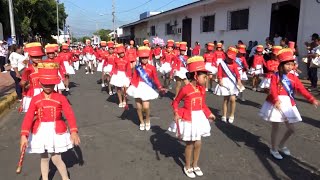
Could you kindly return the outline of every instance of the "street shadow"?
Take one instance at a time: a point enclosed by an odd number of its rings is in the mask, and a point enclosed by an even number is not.
[[[289,156],[285,156],[283,160],[277,160],[272,157],[269,153],[269,147],[265,143],[261,142],[261,138],[243,129],[238,127],[231,124],[227,124],[220,121],[217,121],[215,124],[218,129],[220,130],[231,140],[239,147],[237,148],[242,148],[242,142],[248,148],[253,151],[258,158],[262,164],[272,177],[272,179],[278,180],[285,179],[299,180],[304,179],[319,179],[320,176],[311,172],[315,169],[316,170],[318,169],[309,165],[307,166],[299,160]],[[287,177],[283,177],[282,175],[278,174],[270,162],[271,162],[277,165]],[[304,167],[307,167],[312,170],[305,169]]]
[[[71,89],[75,87],[78,87],[80,84],[73,82],[69,82],[69,88]]]
[[[318,128],[320,128],[320,121],[318,120],[313,119],[305,116],[302,116],[302,122]]]
[[[178,165],[183,169],[185,162],[185,155],[184,157],[185,146],[180,143],[178,139],[166,133],[166,130],[163,129],[159,126],[152,126],[152,131],[154,134],[150,136],[150,141],[152,145],[155,152],[156,159],[161,162],[160,154],[166,157],[173,158],[173,159],[177,165]]]
[[[159,93],[159,96],[161,100],[163,97],[167,97],[172,100],[174,99],[175,95],[175,94],[170,91],[167,91],[167,92],[163,94]]]
[[[102,79],[100,79],[95,82],[98,84],[102,84]]]
[[[108,95],[108,97],[106,101],[117,104],[118,106],[118,98],[117,94],[113,94],[115,95]]]
[[[126,110],[125,108],[124,110],[120,116],[117,118],[120,118],[122,120],[128,120],[132,121],[135,125],[139,126],[140,124],[136,109],[132,104],[128,104],[128,109]]]
[[[68,151],[61,154],[62,159],[64,162],[67,168],[70,168],[77,164],[80,166],[82,166],[84,165],[84,161],[82,152],[80,147],[79,146],[75,146],[74,148],[68,150]],[[49,165],[49,176],[48,174],[49,180],[53,180],[57,171],[57,169],[55,165],[53,164],[52,160],[50,160]],[[68,171],[69,180],[71,177],[70,172]],[[42,180],[42,177],[40,176],[39,180]]]
[[[245,101],[241,101],[241,99],[237,98],[237,102],[242,105],[249,106],[251,106],[258,109],[261,109],[262,105],[253,101],[246,99]]]

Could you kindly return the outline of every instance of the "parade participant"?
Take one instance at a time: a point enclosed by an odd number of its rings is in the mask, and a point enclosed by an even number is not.
[[[226,58],[226,56],[224,50],[222,49],[223,45],[223,44],[219,42],[218,44],[217,42],[216,50],[214,52],[213,61],[212,59],[212,64],[216,66],[217,67],[219,66],[220,62],[224,61]],[[213,76],[216,76],[212,78],[214,78],[216,82],[218,81],[216,75]]]
[[[59,53],[58,58],[59,58],[63,61],[66,72],[65,77],[64,84],[66,88],[65,90],[68,92],[69,90],[69,82],[70,76],[71,74],[75,74],[74,67],[73,69],[72,62],[73,55],[69,50],[69,45],[65,43],[63,43],[62,46],[62,52]]]
[[[27,112],[32,98],[33,97],[39,94],[42,90],[38,80],[39,77],[37,65],[41,62],[44,55],[41,44],[37,42],[32,42],[34,43],[30,43],[26,44],[26,45],[25,51],[27,51],[32,64],[28,64],[23,73],[21,79],[20,84],[22,87],[24,96],[22,102],[22,106],[20,110],[20,111],[25,112]]]
[[[208,72],[208,79],[206,83],[206,90],[207,92],[209,88],[213,93],[214,91],[212,84],[213,79],[213,75],[216,75],[217,71],[217,67],[215,62],[214,61],[214,51],[213,53],[214,48],[214,44],[212,43],[208,43],[207,46],[207,52],[203,55],[206,65],[205,64],[206,69]]]
[[[261,75],[263,75],[264,71],[263,72],[263,68],[265,65],[265,61],[262,53],[264,49],[262,45],[258,45],[256,48],[256,52],[254,56],[253,57],[253,62],[250,70],[250,74],[254,75],[253,76],[252,83],[252,89],[253,91],[257,91],[258,83],[260,74]]]
[[[190,48],[190,49],[192,52],[192,56],[196,56],[200,55],[201,47],[199,42],[195,42],[195,47],[194,48]]]
[[[112,70],[114,62],[117,57],[117,55],[114,51],[114,43],[113,41],[109,41],[107,42],[108,50],[108,54],[105,58],[105,60],[103,66],[103,72],[102,83],[102,87],[106,86],[105,85],[105,80],[107,81],[108,91],[109,91],[109,95],[113,95],[112,86],[111,88],[110,81],[111,77],[110,74]]]
[[[278,67],[279,63],[277,56],[278,52],[282,49],[282,46],[273,46],[272,50],[272,54],[270,56],[270,61],[269,59],[266,63],[266,67],[267,71],[264,75],[264,77],[261,82],[259,86],[262,89],[269,89],[270,87],[271,80],[271,76],[276,72],[278,71]]]
[[[176,56],[179,56],[180,54],[180,42],[175,42],[175,47],[173,51]]]
[[[272,123],[271,138],[271,145],[270,152],[273,157],[279,160],[283,158],[279,151],[288,156],[291,154],[289,149],[285,145],[290,136],[295,132],[294,123],[302,121],[301,116],[296,106],[296,103],[294,99],[295,92],[299,92],[301,94],[311,103],[317,107],[319,103],[305,88],[298,78],[294,74],[290,73],[294,66],[294,59],[292,50],[288,48],[279,51],[278,56],[280,63],[278,67],[278,73],[272,74],[271,79],[270,93],[267,98],[261,109],[259,114],[263,119]],[[279,144],[277,144],[277,138],[280,122],[284,122],[287,128],[287,130]]]
[[[235,61],[238,67],[239,74],[240,76],[240,80],[243,81],[247,81],[248,79],[246,72],[249,69],[248,66],[246,58],[246,46],[242,44],[238,45],[238,52],[237,57]],[[244,95],[243,92],[239,92],[239,98],[242,100],[240,101],[245,101]]]
[[[43,92],[31,99],[30,107],[23,120],[21,129],[20,148],[21,152],[25,146],[28,153],[40,154],[41,159],[40,163],[42,179],[44,180],[48,180],[49,168],[49,161],[51,157],[53,163],[57,168],[63,180],[69,180],[68,174],[66,166],[61,157],[61,153],[65,152],[73,147],[73,145],[79,145],[80,143],[75,117],[72,109],[66,97],[54,91],[54,86],[60,82],[60,79],[58,75],[58,64],[54,63],[38,63],[39,77],[39,82],[43,90]],[[62,112],[67,120],[67,121],[70,128],[71,136],[64,120],[62,118]]]
[[[237,49],[233,47],[229,47],[227,52],[227,56],[224,62],[222,60],[218,67],[218,83],[220,83],[216,86],[215,93],[216,95],[224,97],[223,106],[222,105],[223,114],[221,119],[223,122],[227,122],[227,119],[228,105],[230,102],[230,114],[228,119],[229,123],[233,123],[235,117],[234,117],[236,105],[236,96],[238,95],[239,91],[243,91],[243,86],[241,82],[240,75],[238,70],[238,66],[235,62],[238,51]]]
[[[58,74],[60,78],[61,79],[59,84],[56,85],[55,90],[56,90],[61,94],[63,90],[65,90],[66,89],[64,83],[64,82],[66,75],[66,71],[64,65],[64,63],[61,58],[55,56],[56,50],[56,44],[49,44],[45,46],[45,50],[48,60],[47,58],[46,62],[50,62],[57,63],[59,65],[59,69]]]
[[[176,91],[175,95],[176,97],[181,88],[182,84],[183,81],[185,85],[188,84],[188,79],[187,81],[186,73],[188,72],[187,67],[187,62],[188,56],[185,55],[185,53],[187,49],[187,42],[181,42],[179,43],[180,55],[174,57],[173,61],[171,75],[172,73],[174,77],[176,82]],[[171,77],[170,78],[171,80]]]
[[[75,70],[79,70],[80,63],[80,59],[81,51],[76,47],[78,46],[74,46],[72,51],[73,57],[72,62],[73,60],[73,65]]]
[[[288,47],[293,51],[294,55],[295,62],[294,60],[295,65],[292,71],[290,72],[296,75],[297,76],[298,76],[300,75],[298,74],[303,72],[299,69],[298,60],[298,54],[297,50],[295,46],[295,42],[291,41],[288,42]]]
[[[186,143],[185,154],[185,161],[184,172],[188,177],[193,178],[197,176],[203,176],[203,173],[199,167],[198,162],[200,154],[201,146],[201,138],[204,137],[210,136],[211,127],[209,121],[215,120],[215,117],[210,110],[206,104],[205,93],[205,88],[207,77],[207,71],[205,68],[205,64],[204,60],[202,56],[195,56],[188,59],[188,71],[187,76],[190,82],[180,90],[176,98],[173,100],[172,105],[174,113],[174,122],[172,122],[169,128],[169,131],[176,132],[177,137]],[[182,101],[184,101],[184,105],[180,109],[179,104]]]
[[[124,94],[124,88],[128,88],[130,84],[130,80],[132,72],[131,69],[130,61],[125,56],[125,49],[123,45],[119,43],[116,47],[118,55],[118,58],[115,58],[111,73],[110,74],[111,77],[110,84],[115,86],[117,89],[117,93],[119,101],[119,107],[121,108],[125,107],[127,102],[125,101]]]
[[[162,50],[160,46],[158,45],[160,44],[156,44],[156,47],[155,47],[153,52],[154,54],[155,59],[154,64],[154,65],[157,69],[158,71],[160,68],[160,59],[162,55]]]
[[[82,52],[84,56],[84,58],[83,56],[85,62],[87,66],[86,67],[86,74],[90,74],[89,73],[93,74],[94,70],[94,66],[93,62],[95,58],[94,53],[94,51],[91,45],[91,42],[88,38],[86,41],[86,45],[83,50]]]
[[[153,63],[153,54],[152,50],[151,50],[149,55],[149,58],[148,63],[152,65]],[[145,39],[143,42],[144,46],[146,46],[150,48],[151,49],[151,48],[149,40]]]
[[[100,44],[100,50],[99,48],[96,52],[96,56],[95,54],[97,60],[98,60],[97,72],[103,72],[103,66],[105,59],[105,57],[108,53],[106,49],[107,43],[106,41],[101,41]]]
[[[134,46],[134,41],[132,40],[130,40],[130,45],[126,51],[126,56],[130,62],[131,66],[131,67],[134,71],[135,64],[136,66],[137,56],[137,50]]]
[[[139,118],[140,124],[140,130],[150,130],[151,125],[150,120],[150,102],[148,101],[158,98],[159,94],[155,91],[157,89],[163,92],[166,89],[163,89],[157,76],[156,68],[152,65],[148,64],[148,60],[151,48],[144,46],[138,48],[138,52],[139,62],[136,67],[132,77],[131,84],[127,90],[127,94],[135,99],[137,109],[137,113]],[[145,112],[146,119],[144,122],[143,116],[143,112]]]
[[[162,58],[161,61],[160,74],[161,72],[164,77],[164,86],[167,88],[172,89],[170,75],[170,71],[171,73],[173,61],[176,55],[175,55],[173,51],[174,41],[172,40],[168,40],[167,43],[167,51]]]

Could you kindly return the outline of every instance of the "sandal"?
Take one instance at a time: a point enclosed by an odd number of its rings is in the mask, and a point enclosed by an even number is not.
[[[193,172],[198,176],[203,176],[203,172],[201,171],[200,167],[193,167]]]
[[[190,178],[195,178],[196,176],[194,173],[192,168],[186,169],[184,166],[184,173]]]

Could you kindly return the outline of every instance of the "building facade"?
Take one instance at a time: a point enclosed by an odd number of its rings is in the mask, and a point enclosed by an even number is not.
[[[320,0],[202,0],[170,10],[161,13],[123,26],[123,35],[126,40],[135,39],[137,44],[141,44],[143,39],[149,39],[150,41],[155,37],[159,37],[165,40],[172,39],[176,41],[188,41],[188,46],[192,46],[196,41],[203,45],[208,42],[224,40],[226,46],[237,44],[238,40],[242,40],[246,44],[250,41],[258,41],[259,44],[265,44],[266,37],[273,37],[276,32],[281,36],[297,42],[298,47],[301,53],[305,53],[304,42],[309,41],[312,33],[320,33],[320,23],[316,20],[320,15]]]

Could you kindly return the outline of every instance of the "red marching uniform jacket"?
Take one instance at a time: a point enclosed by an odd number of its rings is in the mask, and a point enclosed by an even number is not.
[[[240,57],[241,62],[242,66],[242,67],[238,64],[236,63],[239,68],[242,68],[243,71],[245,71],[249,69],[248,66],[247,62],[245,57],[243,56],[244,57]]]
[[[157,75],[157,71],[155,67],[153,65],[147,64],[141,64],[142,68],[144,69],[146,73],[153,81],[159,90],[160,89],[162,88],[162,87]],[[134,87],[138,87],[139,83],[140,82],[144,82],[144,81],[139,75],[137,72],[137,70],[136,69],[133,73],[132,80],[131,78],[131,83]]]
[[[130,46],[130,48],[126,50],[126,55],[125,55],[128,59],[130,62],[135,62],[137,59],[137,52],[136,48],[131,48]]]
[[[156,56],[160,56],[161,54],[161,48],[160,47],[156,47],[153,52],[154,52],[155,57]]]
[[[121,71],[125,72],[127,77],[131,77],[131,71],[132,73],[130,62],[126,57],[122,57],[124,58],[115,58],[110,75],[116,74],[119,72],[117,71]]]
[[[24,94],[24,95],[29,97],[33,97],[34,93],[34,89],[37,88],[41,88],[41,86],[39,82],[39,76],[38,69],[35,65],[31,64],[29,64],[27,68],[25,68],[21,77],[21,80],[25,81],[29,83],[29,85],[28,89],[25,89]]]
[[[252,68],[256,69],[257,67],[257,65],[261,65],[261,68],[263,68],[263,66],[266,66],[265,61],[263,55],[254,55],[253,61]]]
[[[214,62],[213,64],[214,56],[214,52],[208,52],[204,54],[203,57],[205,61],[205,63],[212,63],[214,67],[215,66],[216,66]]]
[[[108,52],[108,53],[105,57],[105,62],[104,60],[103,68],[109,64],[113,65],[115,60],[117,57],[117,55],[115,53],[111,54]]]
[[[233,73],[235,75],[237,80],[241,79],[240,78],[240,75],[238,69],[238,65],[234,62],[230,64],[226,63],[226,64],[230,70],[232,74]],[[228,77],[228,76],[224,71],[221,64],[220,63],[218,67],[217,78],[220,79]]]
[[[212,65],[217,67],[217,60],[220,59],[225,60],[226,59],[226,55],[225,55],[224,51],[221,51],[217,50],[213,52],[214,56],[212,61]]]
[[[270,78],[271,78],[271,75],[278,71],[279,61],[277,60],[273,60],[271,59],[266,62],[266,67],[268,71],[265,75],[265,77]]]
[[[94,52],[94,50],[91,46],[87,46],[83,48],[82,52],[84,55],[88,53],[91,54],[95,53]]]
[[[32,98],[31,103],[30,101],[30,106],[24,118],[21,129],[21,135],[29,136],[30,130],[34,134],[36,134],[42,122],[55,122],[55,132],[58,134],[63,134],[67,131],[67,127],[66,123],[62,119],[62,111],[65,116],[68,122],[71,132],[78,132],[78,129],[76,123],[75,117],[72,109],[66,97],[65,96],[55,92],[51,93],[49,98],[46,98],[44,92],[43,92],[38,95]]]
[[[279,100],[278,96],[280,95],[284,95],[289,96],[287,92],[280,81],[280,79],[278,75],[277,74],[273,74],[271,75],[270,94],[268,95],[266,100],[271,103],[274,104]],[[292,87],[294,90],[294,92],[298,92],[306,98],[309,102],[313,103],[315,100],[315,99],[305,88],[297,76],[291,73],[287,73],[289,74],[286,74],[291,83]],[[292,98],[291,101],[292,106],[296,105],[295,101]]]
[[[177,56],[173,53],[175,52],[167,53],[169,52],[165,53],[161,59],[161,63],[164,64],[165,63],[169,63],[171,66],[173,64],[174,58]]]
[[[209,108],[207,107],[205,99],[205,88],[201,86],[194,87],[193,85],[189,83],[183,87],[182,88],[179,92],[176,98],[173,100],[172,105],[174,112],[175,112],[181,117],[183,121],[195,121],[198,119],[191,119],[191,112],[194,111],[202,110],[208,119],[209,115],[210,116],[211,112]],[[180,108],[179,107],[179,103],[183,100],[184,102],[184,106]]]
[[[172,69],[171,72],[171,76],[174,72],[175,71],[179,71],[181,67],[183,67],[188,68],[181,62],[180,57],[181,56],[175,56],[173,59]],[[187,63],[188,57],[189,56],[183,55],[183,60],[184,58],[185,63]]]
[[[66,74],[66,70],[63,62],[59,57],[55,57],[54,59],[47,59],[46,62],[53,62],[59,64],[59,72],[62,78],[64,78],[65,74]]]
[[[78,50],[74,50],[72,51],[73,55],[72,61],[75,62],[79,60],[79,57],[81,53],[81,51],[77,49]]]
[[[70,66],[72,64],[73,54],[70,52],[68,52],[64,53],[66,52],[61,52],[61,54],[60,52],[58,56],[62,61],[66,61],[69,62]]]

